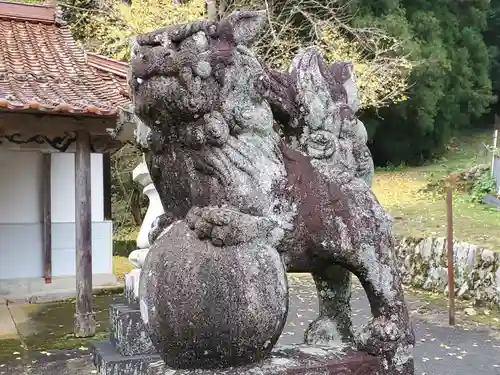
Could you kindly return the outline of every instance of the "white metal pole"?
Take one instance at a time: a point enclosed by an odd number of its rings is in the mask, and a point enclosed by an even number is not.
[[[496,154],[495,156],[496,151],[498,134],[498,130],[496,128],[494,132],[493,145],[493,152],[491,166],[491,177],[495,177],[494,172],[495,162]]]

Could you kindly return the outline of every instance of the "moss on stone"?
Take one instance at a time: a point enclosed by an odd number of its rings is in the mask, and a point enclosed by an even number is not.
[[[89,348],[91,341],[105,339],[108,335],[108,305],[115,296],[109,295],[94,296],[94,311],[96,314],[97,328],[97,332],[95,337],[89,339],[83,338],[76,338],[73,334],[73,323],[75,307],[74,303],[74,299],[49,303],[39,304],[35,304],[17,305],[16,308],[22,311],[29,318],[24,322],[16,322],[19,331],[23,341],[26,346],[26,355],[33,351],[64,350],[77,349],[81,347]],[[0,343],[0,361],[12,360],[19,356],[11,353],[17,352],[21,352],[21,344],[20,340],[2,340]]]

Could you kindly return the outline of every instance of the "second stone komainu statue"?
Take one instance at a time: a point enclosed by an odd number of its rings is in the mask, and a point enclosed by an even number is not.
[[[274,71],[264,66],[249,48],[266,21],[264,12],[237,12],[217,22],[204,20],[173,26],[136,37],[131,62],[130,86],[136,115],[150,128],[146,163],[165,210],[152,232],[153,243],[143,265],[139,292],[141,313],[153,343],[169,367],[176,368],[223,368],[248,365],[267,357],[278,339],[285,324],[288,306],[286,272],[311,272],[316,283],[320,302],[320,315],[306,330],[305,343],[319,347],[353,347],[381,358],[381,375],[414,375],[412,352],[414,338],[393,253],[394,249],[391,220],[374,196],[370,188],[373,166],[364,125],[354,116],[358,106],[352,65],[347,62],[326,66],[319,50],[313,46],[298,52],[288,74]],[[358,336],[353,333],[350,308],[351,273],[359,278],[368,296],[373,318]]]

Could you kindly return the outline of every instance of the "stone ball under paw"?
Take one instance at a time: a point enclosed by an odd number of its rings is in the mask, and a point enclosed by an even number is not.
[[[175,368],[210,368],[243,365],[257,361],[269,354],[282,332],[288,312],[288,291],[285,269],[276,250],[257,240],[250,243],[227,247],[216,247],[209,241],[199,239],[189,228],[184,221],[174,224],[151,248],[142,268],[139,291],[141,314],[152,341],[168,366]]]

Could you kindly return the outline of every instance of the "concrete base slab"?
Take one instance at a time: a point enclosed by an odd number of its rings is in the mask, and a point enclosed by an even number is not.
[[[0,296],[8,302],[15,303],[36,303],[73,298],[76,294],[76,281],[75,277],[53,277],[51,284],[46,284],[44,278],[12,279],[0,279]],[[117,278],[112,274],[93,274],[93,287],[112,286],[117,286]]]
[[[494,206],[498,209],[500,209],[500,200],[498,197],[490,195],[486,195],[482,200],[483,203]]]
[[[0,305],[0,340],[18,339],[19,337],[17,329],[13,320],[10,312],[8,306],[4,304],[5,305]]]
[[[39,308],[39,306],[32,304],[9,304],[8,306],[12,318],[13,324],[15,324],[18,331],[20,335],[24,338],[36,332],[35,327],[36,325],[32,318],[32,314],[34,314]]]
[[[105,342],[95,343],[92,345],[93,353],[93,361],[99,375],[145,375],[149,365],[160,360],[161,359],[159,355],[148,355],[124,356],[118,353],[111,342],[107,341]]]
[[[198,369],[173,369],[166,366],[163,361],[158,361],[150,365],[144,375],[246,375],[250,374],[269,375],[301,374],[308,375],[383,375],[382,365],[379,358],[350,349],[339,349],[314,347],[305,345],[279,346],[274,349],[271,356],[266,360],[252,365],[222,369],[212,369],[208,370]]]

